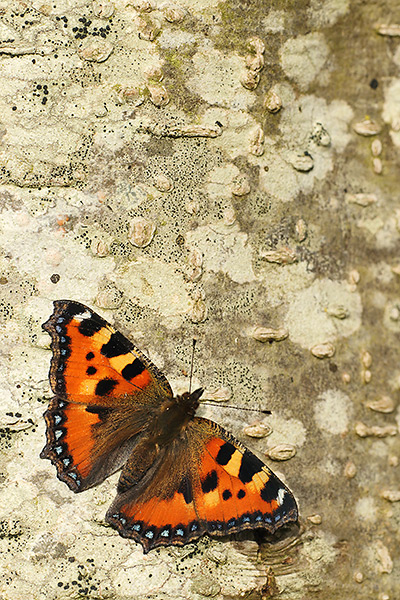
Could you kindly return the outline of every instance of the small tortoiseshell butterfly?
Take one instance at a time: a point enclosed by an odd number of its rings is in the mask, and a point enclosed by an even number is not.
[[[75,492],[80,492],[98,484],[122,467],[115,499],[105,518],[123,537],[132,538],[142,544],[145,553],[158,546],[183,545],[205,534],[221,536],[244,530],[261,528],[273,533],[284,524],[297,521],[298,515],[296,503],[290,491],[260,460],[218,424],[195,415],[203,389],[175,397],[165,376],[129,341],[92,310],[74,301],[61,300],[54,302],[54,312],[43,327],[51,336],[53,354],[49,376],[52,389],[55,395],[44,415],[47,426],[47,442],[40,457],[50,459],[57,469],[58,478],[63,481]]]

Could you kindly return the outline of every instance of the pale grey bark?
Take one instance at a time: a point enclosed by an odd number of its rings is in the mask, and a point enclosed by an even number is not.
[[[399,154],[400,142],[400,18],[395,1],[365,3],[353,0],[295,2],[180,0],[178,4],[153,0],[40,3],[3,0],[0,4],[0,194],[1,432],[0,480],[1,564],[0,596],[8,600],[27,598],[219,598],[278,593],[284,599],[323,598],[392,599],[399,591],[399,410],[400,254]],[[41,329],[56,298],[72,298],[90,305],[137,343],[165,373],[176,393],[187,390],[192,337],[199,338],[194,383],[205,387],[208,394],[240,407],[269,408],[272,416],[208,407],[201,411],[238,435],[255,452],[290,461],[269,463],[282,476],[298,499],[301,517],[300,536],[260,547],[252,539],[225,542],[206,539],[181,549],[166,549],[143,556],[140,546],[119,537],[102,519],[115,494],[115,476],[98,488],[75,496],[55,475],[55,468],[38,458],[44,443],[43,412],[50,394],[47,376],[50,359],[49,338]],[[248,437],[242,430],[259,419],[249,433],[268,437]]]

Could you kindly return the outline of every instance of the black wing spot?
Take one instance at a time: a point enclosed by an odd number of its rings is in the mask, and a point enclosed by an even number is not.
[[[116,380],[106,378],[99,381],[96,386],[95,393],[95,394],[100,396],[104,396],[108,394],[115,388],[118,383]]]
[[[216,457],[216,459],[217,463],[223,466],[227,465],[230,460],[236,449],[235,448],[232,444],[225,442],[220,448]]]
[[[185,476],[182,480],[178,489],[178,492],[182,494],[186,503],[186,504],[190,504],[193,500],[193,497],[191,485],[189,479]]]
[[[281,487],[280,482],[271,477],[265,484],[260,493],[262,499],[267,502],[270,502],[277,499],[279,491]]]
[[[101,420],[105,420],[112,410],[112,408],[108,407],[104,407],[96,405],[88,405],[85,410],[89,413],[97,414]]]
[[[243,454],[238,476],[241,482],[245,484],[250,482],[255,474],[262,471],[263,463],[255,456],[248,451]]]
[[[91,337],[101,329],[102,329],[103,325],[102,323],[92,318],[82,320],[78,327],[79,332],[86,337]]]
[[[240,489],[237,494],[237,498],[240,499],[244,498],[246,494],[245,490],[241,489]]]
[[[111,336],[108,342],[102,346],[101,350],[101,354],[107,358],[111,358],[122,355],[127,354],[131,350],[132,346],[119,332],[114,332]]]
[[[87,375],[94,375],[97,371],[97,369],[93,366],[89,366],[86,371]]]
[[[205,478],[201,483],[203,493],[208,493],[216,489],[216,488],[218,484],[218,478],[217,474],[215,470],[212,470]]]
[[[121,373],[124,378],[129,381],[131,380],[144,371],[145,367],[142,362],[138,359],[136,358],[133,362],[128,364],[122,369]]]
[[[228,500],[232,497],[232,494],[230,490],[226,488],[222,494],[222,496],[223,500],[227,501]]]
[[[93,359],[95,355],[94,354],[93,352],[88,352],[86,356],[86,361],[87,359],[89,361]]]

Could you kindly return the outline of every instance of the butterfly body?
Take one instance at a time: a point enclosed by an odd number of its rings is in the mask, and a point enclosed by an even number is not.
[[[145,552],[158,546],[183,545],[206,534],[221,536],[247,529],[265,529],[272,533],[285,524],[297,520],[297,506],[291,492],[261,461],[217,423],[195,416],[203,389],[174,397],[166,377],[129,341],[92,310],[76,302],[64,300],[54,302],[54,313],[42,327],[51,334],[53,355],[50,371],[50,383],[55,394],[45,414],[47,443],[41,454],[41,458],[48,458],[56,465],[58,477],[77,493],[96,485],[121,468],[116,497],[105,518],[124,537],[132,538],[141,543]]]
[[[157,445],[161,446],[170,443],[184,431],[188,425],[188,423],[192,420],[199,405],[199,398],[203,392],[202,387],[191,394],[187,393],[164,401],[160,408],[159,412],[149,427],[149,432],[151,437]]]

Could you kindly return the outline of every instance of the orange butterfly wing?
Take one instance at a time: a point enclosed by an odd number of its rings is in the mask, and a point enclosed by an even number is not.
[[[297,520],[297,507],[291,492],[265,464],[220,426],[215,426],[220,437],[213,437],[207,442],[200,464],[201,493],[196,496],[196,503],[199,516],[207,521],[207,531],[220,535],[248,529],[263,528],[272,533],[287,522]]]
[[[58,477],[77,493],[97,484],[123,466],[118,486],[118,494],[106,516],[107,521],[123,536],[132,538],[141,543],[145,552],[158,546],[183,545],[207,533],[220,536],[248,529],[265,529],[272,533],[287,523],[296,521],[298,516],[296,503],[290,491],[261,461],[225,430],[213,422],[193,416],[202,390],[174,398],[168,382],[161,372],[129,341],[89,308],[73,301],[55,301],[53,314],[42,327],[51,334],[53,354],[50,371],[50,380],[55,396],[45,414],[47,443],[41,454],[41,458],[48,458],[56,465]]]
[[[292,493],[270,470],[267,466],[220,426],[205,419],[195,418],[188,427],[186,441],[182,441],[180,449],[173,449],[160,458],[160,462],[138,486],[118,494],[105,519],[116,528],[122,536],[132,538],[141,543],[146,553],[156,546],[183,545],[206,533],[217,536],[222,536],[248,529],[264,529],[272,533],[287,523],[297,521],[298,509]],[[166,474],[162,473],[162,467],[166,462],[170,465],[169,482]],[[163,480],[170,485],[166,492],[159,484]]]
[[[173,396],[170,385],[162,373],[129,341],[89,308],[77,302],[62,300],[54,302],[54,312],[43,327],[52,337],[51,347],[53,352],[49,377],[52,389],[56,395],[45,414],[47,443],[41,454],[41,458],[48,458],[57,466],[58,477],[76,493],[99,483],[122,466],[137,441],[135,437],[146,428],[156,407],[166,398]]]

